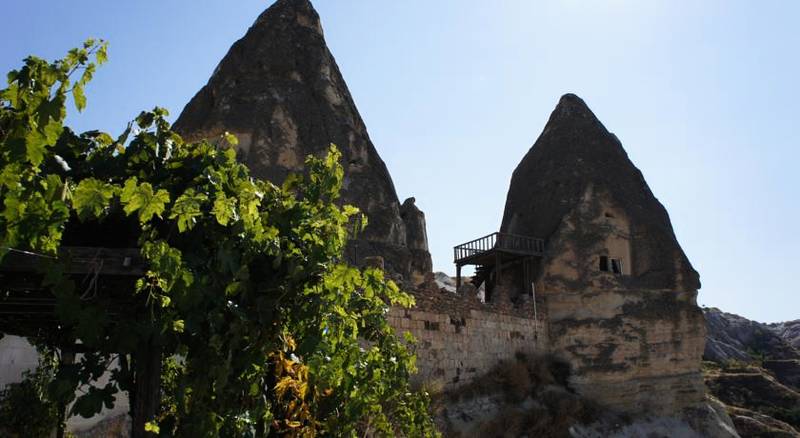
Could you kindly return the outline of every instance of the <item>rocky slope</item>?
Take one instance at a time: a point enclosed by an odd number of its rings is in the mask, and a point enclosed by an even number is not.
[[[772,324],[768,324],[768,327],[795,348],[800,349],[800,319],[796,320]]]
[[[791,345],[792,323],[764,324],[712,308],[704,309],[707,325],[707,338],[705,354],[705,382],[711,393],[727,405],[728,412],[741,435],[753,437],[800,437],[800,352]],[[786,338],[781,336],[790,333]]]
[[[374,146],[333,56],[327,48],[318,14],[308,0],[278,0],[259,17],[243,38],[234,44],[215,70],[208,83],[191,99],[173,127],[187,139],[216,139],[227,130],[238,137],[238,154],[254,175],[281,184],[289,173],[302,171],[306,155],[323,155],[332,142],[340,148],[345,172],[342,201],[359,207],[368,217],[369,226],[349,247],[345,257],[359,265],[366,256],[383,256],[387,270],[415,283],[431,270],[431,260],[428,251],[424,216],[411,198],[400,205],[390,174]]]
[[[791,328],[783,325],[769,325],[749,320],[738,315],[723,312],[716,308],[706,308],[704,312],[708,333],[704,356],[705,361],[723,362],[733,360],[750,361],[759,356],[765,356],[773,360],[788,359],[800,359],[800,353],[785,339],[780,334],[785,333],[791,333]]]
[[[800,437],[800,395],[795,388],[785,385],[771,372],[756,364],[731,363],[723,365],[710,362],[705,366],[705,380],[710,392],[726,405],[727,410],[737,430],[742,437],[777,437],[781,436]]]
[[[732,437],[738,436],[732,424],[725,414],[725,406],[714,399],[700,406],[670,415],[642,415],[632,416],[605,408],[577,393],[569,384],[570,366],[549,355],[530,355],[518,354],[516,358],[499,362],[495,367],[471,384],[445,393],[436,402],[439,411],[438,424],[445,437],[470,438],[502,437],[507,438],[530,437],[615,438],[659,438],[678,437],[687,438]]]

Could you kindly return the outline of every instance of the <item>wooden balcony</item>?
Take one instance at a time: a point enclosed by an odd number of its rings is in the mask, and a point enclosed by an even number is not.
[[[457,289],[460,289],[461,281],[461,268],[465,265],[477,265],[476,278],[472,280],[477,286],[488,279],[493,272],[495,283],[499,281],[503,265],[512,262],[522,262],[524,275],[523,281],[526,288],[530,282],[530,268],[532,258],[544,256],[545,247],[542,239],[508,233],[495,232],[486,236],[458,245],[454,247],[454,260],[457,270]]]
[[[544,254],[544,241],[541,239],[507,233],[496,232],[454,247],[454,262],[458,265],[476,264],[481,265],[486,264],[487,258],[493,258],[493,252],[499,252],[524,256],[540,256]]]

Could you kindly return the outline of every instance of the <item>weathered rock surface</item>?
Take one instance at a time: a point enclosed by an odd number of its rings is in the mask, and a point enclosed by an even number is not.
[[[710,398],[703,403],[669,416],[654,416],[644,415],[623,422],[613,418],[606,418],[589,425],[576,425],[570,430],[572,438],[638,438],[642,437],[655,438],[727,438],[739,436],[722,403],[717,400]]]
[[[711,393],[725,403],[737,429],[742,436],[789,436],[796,437],[800,436],[800,394],[795,389],[784,384],[773,375],[757,364],[743,364],[738,362],[721,365],[707,363],[705,374],[706,383]]]
[[[789,424],[758,412],[736,407],[728,407],[728,412],[737,430],[742,437],[763,438],[800,438],[800,433]]]
[[[425,234],[424,217],[411,200],[402,210],[387,168],[373,145],[337,65],[325,42],[319,16],[308,0],[279,0],[259,17],[243,38],[235,43],[217,67],[209,81],[193,98],[175,123],[175,129],[188,139],[215,138],[227,131],[237,135],[239,156],[257,176],[281,183],[289,173],[302,171],[306,155],[323,155],[332,142],[340,147],[345,174],[342,201],[359,207],[369,218],[369,226],[348,248],[346,257],[359,264],[365,256],[383,256],[388,271],[419,280],[431,267]]]
[[[774,360],[800,359],[800,353],[783,338],[777,334],[775,327],[749,320],[738,315],[724,312],[716,308],[706,308],[704,312],[707,330],[707,338],[704,359],[721,363],[726,361],[735,360],[748,362],[752,361],[757,357],[762,357]]]
[[[796,359],[782,360],[775,360],[767,359],[762,362],[762,367],[774,376],[780,382],[796,391],[800,392],[800,360]],[[800,415],[800,406],[798,406],[798,412]]]
[[[445,437],[555,437],[570,436],[570,430],[577,425],[595,422],[602,413],[597,411],[594,405],[570,390],[566,384],[568,368],[546,356],[518,354],[515,358],[500,361],[469,384],[456,388],[452,388],[444,393],[440,402],[443,407],[437,424]]]
[[[579,208],[590,208],[591,199],[603,196],[613,208],[599,213],[607,218],[625,222],[624,230],[630,237],[630,257],[627,261],[632,271],[625,279],[627,288],[680,290],[691,291],[700,288],[699,277],[686,257],[676,239],[666,210],[651,192],[642,174],[629,159],[618,138],[607,130],[580,97],[568,93],[562,97],[539,138],[514,171],[507,198],[501,231],[546,239],[550,246],[555,236],[565,226],[564,219]],[[589,230],[569,236],[576,239],[576,247],[591,246],[593,237]],[[593,266],[585,272],[597,271]]]
[[[456,281],[451,277],[447,274],[443,272],[434,272],[434,280],[436,284],[439,288],[444,289],[448,292],[455,293],[456,291]]]
[[[424,279],[424,275],[432,271],[432,262],[428,245],[426,223],[424,214],[415,204],[416,200],[412,197],[405,200],[400,208],[400,216],[405,227],[406,235],[406,246],[411,253],[410,269],[411,281],[414,284],[420,284]]]
[[[510,185],[501,231],[546,239],[546,253],[536,268],[535,290],[546,315],[550,351],[570,363],[574,372],[569,382],[580,394],[605,406],[625,412],[669,416],[702,403],[705,395],[700,365],[704,344],[705,329],[701,309],[695,304],[699,278],[676,241],[666,210],[652,194],[640,172],[629,160],[618,139],[603,126],[579,97],[569,94],[562,97],[539,138],[515,170]],[[617,273],[607,272],[611,260],[616,260]]]
[[[109,416],[100,421],[96,424],[90,427],[84,429],[71,431],[71,436],[75,438],[127,438],[131,436],[131,432],[132,421],[130,415],[123,413],[113,416]]]
[[[767,324],[773,331],[795,348],[800,349],[800,319],[796,320],[771,324]]]
[[[713,394],[725,403],[737,429],[742,436],[765,437],[800,437],[800,352],[790,344],[791,336],[780,336],[792,330],[792,323],[764,324],[713,308],[704,309],[708,331],[704,357],[707,361],[705,368],[705,377],[708,388]]]
[[[440,429],[446,437],[517,437],[634,438],[644,437],[727,438],[738,436],[723,404],[711,398],[699,405],[688,408],[669,416],[644,415],[631,418],[612,411],[600,409],[591,401],[575,393],[567,384],[569,368],[547,356],[531,356],[519,355],[514,359],[501,361],[491,370],[468,385],[446,392],[440,402],[442,409],[437,419]]]

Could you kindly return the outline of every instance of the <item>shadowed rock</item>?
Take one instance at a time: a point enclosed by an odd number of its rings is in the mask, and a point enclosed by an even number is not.
[[[705,360],[723,363],[733,360],[747,362],[751,362],[760,357],[775,360],[800,360],[800,353],[791,344],[774,332],[774,328],[769,325],[749,320],[738,315],[724,312],[716,308],[707,308],[704,312],[708,333],[704,356]]]
[[[666,210],[653,195],[639,170],[632,164],[618,139],[603,126],[580,98],[569,93],[561,98],[542,133],[513,173],[501,228],[503,232],[545,239],[545,254],[531,263],[538,307],[546,317],[550,351],[570,364],[574,372],[569,383],[579,394],[618,411],[671,417],[687,410],[707,409],[700,366],[705,335],[702,312],[696,304],[699,279],[675,238]],[[502,268],[508,277],[525,278],[524,268],[510,262]]]
[[[633,165],[616,136],[608,131],[580,98],[572,94],[565,94],[560,100],[539,138],[514,171],[507,199],[501,231],[541,238],[549,241],[567,215],[581,204],[589,191],[605,195],[625,217],[630,226],[631,260],[626,261],[633,270],[628,280],[634,282],[635,286],[651,289],[668,289],[697,290],[700,285],[698,276],[677,242],[666,210],[651,192],[640,171]]]
[[[430,256],[416,229],[410,245],[407,241],[406,225],[401,217],[400,205],[389,172],[373,145],[337,65],[325,42],[319,16],[308,0],[280,0],[259,16],[243,38],[235,43],[217,67],[208,83],[193,98],[175,123],[175,129],[187,139],[214,138],[227,131],[237,135],[239,157],[258,176],[280,184],[290,172],[301,171],[306,155],[323,155],[332,142],[342,151],[345,175],[341,202],[355,205],[367,214],[370,223],[360,237],[348,246],[345,257],[358,264],[367,256],[383,256],[388,271],[401,274],[406,278],[419,278],[431,268]]]

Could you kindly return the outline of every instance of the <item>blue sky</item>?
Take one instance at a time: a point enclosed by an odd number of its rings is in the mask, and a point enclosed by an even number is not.
[[[435,269],[452,272],[452,246],[498,229],[512,170],[537,138],[560,95],[571,91],[581,96],[610,131],[615,132],[661,202],[667,207],[680,243],[701,275],[700,303],[766,322],[800,318],[800,292],[794,274],[800,271],[798,147],[800,143],[799,31],[800,1],[605,1],[349,0],[316,0],[326,36],[378,150],[388,166],[401,200],[412,195],[426,214]],[[88,110],[69,121],[78,130],[99,128],[117,134],[140,110],[159,105],[170,109],[174,118],[206,80],[231,44],[242,35],[269,2],[249,0],[228,1],[188,0],[89,1],[25,0],[5,5],[4,26],[0,27],[0,70],[9,71],[30,53],[53,59],[90,36],[110,40],[110,59],[88,89]]]

